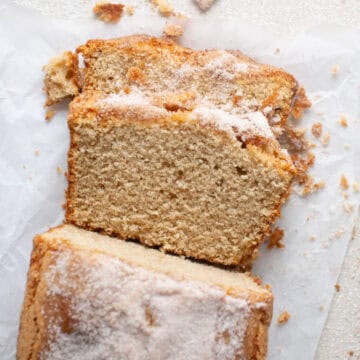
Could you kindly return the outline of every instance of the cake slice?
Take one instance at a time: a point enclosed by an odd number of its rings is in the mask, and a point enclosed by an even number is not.
[[[117,240],[68,225],[63,225],[35,238],[22,313],[17,350],[17,360],[50,360],[161,359],[224,359],[258,360],[266,358],[267,344],[267,331],[272,314],[272,295],[270,291],[258,285],[249,275],[227,271],[164,254],[137,244]]]
[[[186,110],[187,96],[179,96],[176,100],[179,106],[177,111],[170,111],[158,105],[158,96],[148,97],[134,89],[130,92],[107,95],[97,92],[86,91],[71,103],[68,123],[71,135],[71,143],[68,158],[68,185],[66,211],[66,220],[83,228],[117,236],[122,239],[129,239],[176,254],[220,264],[248,266],[257,254],[257,249],[280,212],[280,208],[288,194],[294,170],[291,161],[275,139],[266,119],[260,111],[240,115],[224,112],[208,103],[198,104],[190,110]]]
[[[83,56],[85,64],[83,91],[94,90],[110,93],[125,91],[130,86],[136,86],[140,91],[149,95],[154,93],[167,98],[169,93],[181,93],[191,91],[193,95],[192,103],[204,99],[218,107],[241,114],[260,110],[268,119],[270,124],[275,132],[282,133],[291,110],[295,105],[297,117],[306,108],[310,106],[305,94],[299,87],[293,76],[278,68],[258,63],[238,51],[210,50],[194,50],[180,46],[168,39],[161,39],[143,35],[135,35],[111,40],[91,40],[76,50]]]

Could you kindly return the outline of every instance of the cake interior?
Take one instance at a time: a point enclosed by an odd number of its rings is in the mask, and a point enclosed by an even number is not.
[[[289,189],[292,175],[289,171],[289,163],[280,161],[275,155],[267,153],[257,146],[243,143],[227,133],[190,121],[177,113],[158,119],[143,119],[141,113],[135,116],[133,107],[128,107],[120,114],[113,109],[104,109],[103,117],[99,115],[99,109],[91,108],[83,109],[80,101],[77,106],[81,113],[74,109],[70,116],[69,124],[71,131],[72,144],[69,154],[69,185],[66,216],[68,222],[90,230],[96,230],[125,239],[132,239],[153,247],[159,247],[168,252],[226,265],[249,264],[257,253],[257,248],[277,216]]]

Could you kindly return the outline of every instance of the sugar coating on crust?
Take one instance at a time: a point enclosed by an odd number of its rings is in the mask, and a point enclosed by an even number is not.
[[[86,64],[84,90],[98,90],[110,93],[119,92],[129,86],[136,84],[144,92],[161,94],[193,91],[195,98],[204,99],[214,105],[235,108],[237,112],[262,111],[268,119],[270,124],[279,131],[283,128],[292,107],[295,102],[298,113],[310,105],[303,90],[298,93],[298,85],[295,79],[284,71],[280,69],[258,63],[249,58],[238,51],[212,50],[203,50],[197,51],[180,46],[168,39],[158,39],[143,35],[133,36],[110,40],[91,40],[76,50],[84,56]],[[139,76],[133,77],[134,69]]]
[[[210,284],[214,280],[199,281],[199,276],[193,275],[191,267],[197,268],[204,277],[214,275],[220,282],[222,270],[193,263],[133,244],[123,243],[67,225],[57,228],[37,238],[34,251],[42,247],[42,258],[36,258],[42,265],[38,274],[29,274],[37,277],[37,288],[28,290],[36,294],[28,308],[24,308],[22,319],[29,319],[35,323],[22,324],[20,332],[22,341],[32,337],[35,330],[40,343],[34,343],[29,353],[22,352],[20,360],[27,358],[90,360],[120,358],[154,359],[164,358],[179,359],[189,358],[194,359],[265,359],[266,349],[266,332],[270,321],[272,298],[271,293],[255,284],[247,275],[233,273],[232,277],[235,284],[233,290]],[[150,270],[152,261],[165,262],[162,271]],[[33,308],[37,309],[37,318],[28,318],[25,313]],[[231,279],[229,274],[225,273],[224,284]]]
[[[216,107],[210,103],[204,101],[197,104],[192,103],[190,117],[204,124],[210,124],[220,130],[228,132],[234,137],[238,137],[245,142],[247,138],[258,136],[275,140],[274,135],[268,122],[263,113],[259,111],[242,114],[238,114],[227,111],[220,107]],[[129,94],[122,92],[111,94],[99,99],[95,104],[100,108],[113,108],[123,106],[148,106],[149,111],[158,111],[159,114],[166,115],[164,109],[157,107],[157,99],[146,96],[136,87],[131,89]]]

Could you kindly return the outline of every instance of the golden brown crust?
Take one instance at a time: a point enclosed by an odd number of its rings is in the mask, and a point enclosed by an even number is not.
[[[43,315],[39,306],[40,292],[39,288],[44,269],[44,259],[49,247],[43,241],[41,235],[39,235],[34,238],[33,247],[28,274],[25,296],[22,308],[19,330],[19,334],[17,342],[17,354],[16,356],[18,360],[33,360],[38,359],[38,354],[43,344],[43,335],[41,331],[42,324],[44,323]]]

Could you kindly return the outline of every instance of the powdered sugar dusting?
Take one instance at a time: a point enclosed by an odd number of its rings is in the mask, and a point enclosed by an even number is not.
[[[204,70],[208,71],[212,76],[220,78],[230,81],[237,77],[237,73],[245,73],[249,71],[249,64],[244,62],[240,62],[231,54],[225,51],[221,51],[219,55],[213,59],[204,66]]]
[[[49,288],[48,297],[52,307],[61,299],[70,299],[68,312],[72,325],[71,331],[63,332],[61,325],[61,320],[55,316],[49,319],[48,330],[54,339],[47,350],[42,354],[42,358],[55,360],[142,359],[206,359],[234,359],[236,354],[241,356],[247,321],[250,311],[249,303],[244,299],[227,296],[224,290],[201,282],[176,280],[166,275],[131,266],[116,258],[105,255],[90,253],[84,250],[71,251],[65,249],[57,253],[54,264],[50,269],[46,277]],[[220,338],[226,332],[228,339]]]
[[[274,136],[266,118],[260,111],[245,113],[247,114],[240,115],[224,111],[224,110],[207,105],[203,105],[196,108],[193,113],[193,117],[203,123],[209,123],[215,126],[219,129],[230,133],[234,135],[234,137],[239,137],[244,141],[253,136],[258,136],[266,138],[274,139]]]

